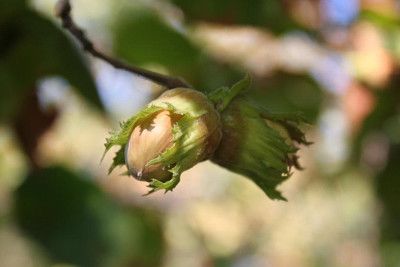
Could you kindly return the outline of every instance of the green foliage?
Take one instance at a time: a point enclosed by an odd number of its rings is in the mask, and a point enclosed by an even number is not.
[[[380,198],[385,206],[385,212],[383,218],[383,240],[388,241],[397,240],[397,242],[400,242],[400,230],[398,226],[400,221],[400,178],[399,180],[400,166],[399,164],[400,160],[400,144],[393,146],[390,152],[388,164],[382,172],[378,176],[376,180],[377,186],[377,190]]]
[[[400,92],[398,89],[398,85],[400,81],[400,75],[393,75],[393,76],[387,86],[381,88],[375,93],[376,97],[375,109],[365,120],[360,131],[354,139],[354,147],[353,151],[355,160],[359,160],[361,153],[363,143],[371,133],[380,133],[387,137],[392,144],[399,141],[400,128],[397,121],[400,114],[399,110],[400,106]]]
[[[160,265],[164,243],[161,232],[159,220],[152,212],[144,210],[123,207],[115,203],[90,182],[88,177],[77,175],[61,167],[53,167],[36,172],[28,176],[25,181],[17,190],[15,194],[15,213],[17,221],[23,231],[45,248],[54,262],[74,264],[80,266],[146,266],[151,267]]]
[[[125,58],[130,62],[137,64],[158,64],[166,67],[174,72],[182,73],[192,70],[193,61],[198,60],[200,52],[185,36],[165,23],[161,17],[154,11],[144,7],[121,13],[115,24],[115,50],[117,54]]]
[[[70,39],[66,37],[64,33],[51,22],[34,12],[24,8],[12,15],[8,16],[7,20],[0,20],[0,57],[0,120],[8,119],[14,115],[23,98],[30,93],[28,92],[34,89],[37,81],[41,78],[53,75],[58,75],[63,77],[68,80],[77,91],[90,102],[101,108],[101,106],[95,84],[89,70],[77,49],[72,43]]]
[[[253,87],[253,89],[249,93],[251,100],[259,106],[267,109],[273,113],[289,113],[294,114],[301,112],[306,120],[310,122],[315,122],[320,112],[321,107],[323,103],[323,93],[321,89],[311,77],[307,75],[294,74],[279,72],[275,74],[264,83]]]
[[[399,255],[400,247],[400,242],[384,242],[381,247],[381,257],[383,262],[383,266],[388,267],[396,267],[399,265],[400,261],[400,253]]]
[[[400,112],[400,93],[398,88],[400,77],[397,73],[391,77],[390,82],[383,88],[375,92],[376,100],[374,111],[367,117],[358,134],[354,137],[353,160],[358,162],[365,152],[363,149],[367,140],[372,136],[377,136],[382,140],[388,142],[389,147],[386,163],[382,170],[376,170],[375,185],[376,191],[382,205],[381,228],[381,249],[384,266],[397,266],[399,262],[400,230],[398,226],[400,222],[400,178],[399,180],[400,167],[399,163],[400,159],[400,128],[399,124]],[[379,147],[377,154],[385,151],[386,147]]]
[[[145,65],[159,65],[166,68],[168,72],[181,77],[188,81],[198,90],[204,92],[209,92],[222,85],[231,83],[240,79],[242,75],[240,71],[226,65],[223,65],[206,55],[201,48],[193,43],[188,36],[169,25],[156,11],[147,7],[141,6],[140,7],[128,9],[117,16],[114,25],[114,45],[115,53],[129,62],[134,64]]]
[[[0,3],[0,24],[4,23],[4,22],[12,16],[14,16],[25,9],[26,4],[26,0],[2,0]]]
[[[201,1],[181,0],[173,0],[173,2],[183,10],[188,20],[199,20],[229,24],[240,24],[262,26],[268,27],[268,29],[277,33],[281,33],[290,30],[299,29],[299,27],[286,13],[284,9],[284,2],[277,0],[249,0],[245,1],[241,0],[205,0]]]

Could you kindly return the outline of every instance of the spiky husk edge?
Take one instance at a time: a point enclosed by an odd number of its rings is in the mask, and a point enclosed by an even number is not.
[[[173,125],[173,145],[167,149],[157,157],[149,162],[147,165],[162,164],[166,169],[172,173],[172,178],[164,183],[155,178],[150,181],[148,186],[150,189],[149,194],[159,190],[172,191],[179,182],[181,173],[196,164],[200,160],[197,156],[202,154],[202,144],[209,135],[203,134],[196,131],[196,120],[209,112],[205,109],[190,113],[185,110],[179,110],[167,102],[158,102],[151,104],[137,114],[125,122],[121,123],[118,131],[112,132],[106,140],[104,154],[108,152],[113,146],[120,146],[120,148],[116,153],[112,163],[109,169],[109,173],[119,166],[125,165],[125,148],[127,143],[134,128],[143,121],[147,119],[154,114],[163,110],[167,110],[182,117]]]

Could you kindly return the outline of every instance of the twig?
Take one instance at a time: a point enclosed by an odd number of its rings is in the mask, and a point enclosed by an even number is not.
[[[111,57],[103,53],[95,48],[93,44],[88,38],[83,30],[79,28],[73,20],[71,16],[71,5],[69,0],[58,0],[55,11],[57,16],[62,20],[62,26],[67,30],[81,43],[83,50],[89,53],[95,57],[99,58],[107,62],[113,66],[118,69],[122,69],[133,73],[166,87],[170,89],[178,87],[192,87],[186,83],[186,82],[179,78],[169,76],[154,72],[134,66],[125,63],[120,60]]]

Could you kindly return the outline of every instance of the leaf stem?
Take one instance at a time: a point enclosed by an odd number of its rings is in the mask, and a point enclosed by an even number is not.
[[[83,30],[74,22],[72,18],[71,13],[72,8],[69,0],[58,0],[56,7],[56,16],[60,18],[62,22],[62,26],[72,34],[82,46],[83,50],[95,57],[103,60],[107,62],[111,65],[118,69],[122,69],[130,72],[161,85],[166,87],[170,89],[180,87],[184,87],[188,88],[192,87],[180,78],[169,76],[158,73],[141,68],[136,66],[130,65],[118,59],[111,57],[96,49],[92,42],[88,38]]]

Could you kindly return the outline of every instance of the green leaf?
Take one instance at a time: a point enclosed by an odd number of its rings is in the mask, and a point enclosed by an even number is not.
[[[270,113],[279,114],[294,114],[301,112],[302,116],[308,121],[312,123],[316,121],[320,112],[323,100],[323,92],[319,85],[309,76],[282,72],[278,72],[265,81],[265,84],[259,84],[249,92],[249,97],[253,103],[259,107],[267,108]]]
[[[0,1],[0,25],[9,19],[9,17],[14,16],[20,12],[25,10],[26,8],[26,0],[4,0]]]
[[[182,0],[172,0],[174,4],[181,8],[189,21],[208,21],[220,24],[240,24],[260,26],[266,27],[276,33],[282,33],[290,30],[301,29],[288,15],[285,9],[285,5],[279,0],[204,0],[200,1]]]
[[[208,92],[225,84],[229,84],[238,80],[242,77],[243,73],[237,69],[218,62],[218,60],[210,58],[208,54],[203,51],[201,46],[197,45],[185,34],[186,30],[182,30],[167,23],[165,19],[161,17],[159,12],[135,2],[136,8],[127,8],[122,12],[118,12],[114,22],[113,35],[113,46],[117,55],[122,58],[133,64],[151,66],[160,66],[166,69],[171,74],[184,78],[198,90],[202,92]]]
[[[149,210],[142,208],[124,207],[114,201],[89,180],[93,178],[74,173],[62,167],[52,167],[29,174],[15,193],[15,218],[21,231],[38,244],[49,256],[53,264],[62,263],[88,267],[127,266],[134,266],[153,267],[161,265],[165,248],[165,243],[162,231],[160,216]]]
[[[20,104],[21,100],[35,85],[38,79],[48,76],[58,75],[68,80],[75,90],[87,100],[96,106],[101,107],[100,101],[94,81],[90,72],[80,53],[70,39],[66,37],[64,33],[49,20],[32,11],[26,9],[14,16],[12,16],[6,21],[0,24],[0,30],[3,34],[0,38],[1,57],[0,62],[0,120],[9,118],[14,115]]]
[[[144,7],[140,7],[136,9],[129,9],[119,14],[115,24],[114,37],[115,50],[118,55],[123,57],[134,64],[158,64],[166,67],[175,72],[189,72],[194,61],[198,60],[200,52],[184,35],[170,26],[153,10]]]
[[[399,163],[400,159],[400,144],[391,144],[388,156],[387,164],[383,170],[378,173],[377,177],[375,177],[375,186],[377,195],[382,206],[382,210],[380,230],[381,241],[385,249],[390,249],[391,251],[384,251],[386,255],[384,255],[385,266],[396,266],[398,263],[399,255],[398,251],[400,234],[399,224],[400,212],[400,181],[399,179],[400,167]],[[396,245],[396,251],[389,247],[395,245]],[[393,255],[387,255],[389,252]]]

